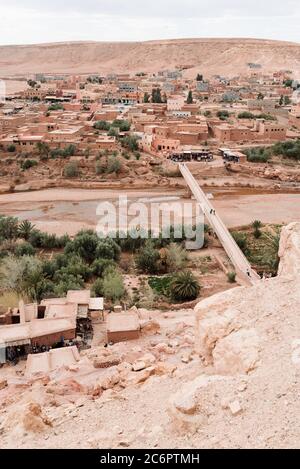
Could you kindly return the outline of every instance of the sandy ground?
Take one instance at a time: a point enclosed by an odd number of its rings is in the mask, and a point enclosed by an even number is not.
[[[157,191],[129,191],[99,190],[69,189],[51,189],[40,191],[0,195],[0,213],[17,216],[21,219],[29,219],[39,228],[52,233],[62,234],[66,233],[73,235],[81,229],[86,228],[91,228],[95,229],[100,218],[96,212],[99,203],[105,201],[111,202],[117,207],[119,195],[127,195],[129,203],[134,202],[142,202],[149,209],[149,197],[157,203],[168,202],[174,208],[178,202],[189,202],[175,192]],[[232,227],[249,224],[254,220],[258,219],[265,223],[287,223],[300,220],[300,194],[269,193],[265,194],[220,194],[216,192],[216,197],[211,200],[227,226]]]

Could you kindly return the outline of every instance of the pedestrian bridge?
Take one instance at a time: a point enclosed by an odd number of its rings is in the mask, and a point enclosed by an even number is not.
[[[199,204],[210,225],[213,229],[236,270],[237,275],[247,284],[253,284],[262,278],[253,270],[251,265],[231,235],[229,231],[197,182],[186,165],[182,162],[179,166],[180,171],[196,200]]]

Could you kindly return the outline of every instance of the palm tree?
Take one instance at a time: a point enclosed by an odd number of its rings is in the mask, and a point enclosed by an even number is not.
[[[50,150],[49,145],[43,142],[37,142],[36,147],[37,151],[42,159],[47,159],[49,155]]]
[[[30,237],[31,234],[34,229],[34,225],[29,221],[27,220],[23,220],[25,221],[21,222],[18,228],[18,236],[23,239],[27,241]]]
[[[170,293],[173,300],[182,302],[187,301],[191,301],[197,298],[200,292],[201,287],[198,281],[192,273],[188,271],[186,271],[177,274],[174,278],[170,285]]]
[[[254,236],[255,238],[259,238],[260,237],[262,233],[260,228],[262,227],[262,222],[260,220],[256,220],[252,223],[252,227],[254,231]]]

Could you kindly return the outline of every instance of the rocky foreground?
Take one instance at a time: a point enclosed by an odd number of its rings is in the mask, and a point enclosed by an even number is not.
[[[293,223],[283,229],[280,248],[280,265],[278,278],[263,280],[252,287],[238,287],[213,296],[200,302],[195,309],[164,313],[139,310],[140,319],[144,323],[142,339],[134,342],[117,344],[107,349],[96,347],[81,353],[81,358],[77,365],[57,370],[49,375],[26,376],[22,367],[0,369],[0,430],[2,447],[87,448],[154,448],[242,448],[298,447],[300,430],[299,416],[300,340],[300,223]]]

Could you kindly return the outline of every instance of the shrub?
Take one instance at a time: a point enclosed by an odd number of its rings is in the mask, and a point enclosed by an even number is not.
[[[175,275],[173,280],[170,285],[170,294],[172,299],[180,302],[191,301],[197,298],[200,292],[201,287],[198,281],[195,277],[191,272],[182,272]]]
[[[100,175],[105,173],[106,172],[106,168],[105,165],[98,161],[96,164],[95,171],[97,175]]]
[[[48,111],[53,111],[64,110],[64,108],[62,104],[60,103],[53,103],[55,104],[51,104],[48,108]]]
[[[232,232],[232,236],[236,243],[244,254],[247,255],[249,252],[247,240],[247,235],[243,233],[239,232]]]
[[[98,238],[96,233],[82,232],[76,236],[74,240],[66,244],[65,251],[64,249],[65,254],[75,253],[79,255],[83,259],[89,263],[93,262],[96,256],[96,252],[98,244]]]
[[[130,130],[131,126],[130,122],[129,122],[125,120],[121,120],[117,119],[113,121],[112,126],[113,127],[118,127],[121,132],[125,132]]]
[[[107,173],[109,174],[114,173],[118,174],[121,170],[122,165],[121,164],[120,160],[116,157],[112,156],[109,156],[107,162]]]
[[[135,152],[133,151],[138,151],[139,147],[138,143],[138,139],[136,136],[128,135],[121,141],[122,146],[129,149],[130,151]]]
[[[94,283],[91,290],[92,294],[92,296],[97,297],[103,297],[104,293],[103,292],[103,280],[99,278],[94,282]]]
[[[125,293],[125,289],[122,277],[119,272],[115,271],[112,271],[105,275],[105,276],[103,280],[103,293],[104,297],[110,300],[114,301],[119,300],[123,297]]]
[[[66,164],[64,168],[64,176],[68,178],[74,178],[79,176],[79,171],[78,164],[75,162],[71,162],[67,164]]]
[[[92,277],[93,273],[92,269],[90,268],[88,264],[84,262],[82,258],[75,254],[67,257],[67,264],[56,271],[53,278],[57,283],[63,278],[68,277],[66,276],[81,277],[84,281],[88,281]]]
[[[103,277],[108,269],[115,269],[116,265],[114,261],[110,259],[95,259],[91,266],[92,271],[93,275],[97,276],[98,277]]]
[[[35,160],[25,159],[27,160],[22,161],[21,164],[21,168],[22,170],[26,170],[36,166],[38,165],[38,162]]]
[[[271,121],[275,121],[277,120],[276,117],[275,117],[270,114],[262,113],[255,117],[258,119],[262,119]]]
[[[63,149],[61,153],[63,157],[70,157],[75,155],[76,151],[76,146],[72,144],[70,144],[64,150]]]
[[[101,239],[98,241],[98,245],[96,251],[96,256],[99,258],[115,260],[115,261],[119,259],[120,258],[121,250],[117,243],[112,239],[108,238],[104,238],[106,239]]]
[[[16,239],[18,235],[18,219],[14,217],[7,217],[0,215],[0,238],[2,238],[6,240]]]
[[[95,129],[100,130],[108,131],[110,128],[110,126],[108,122],[101,120],[100,121],[96,121],[93,126]]]
[[[116,235],[115,240],[119,245],[120,246],[122,251],[125,252],[135,252],[139,250],[145,244],[146,240],[143,236],[145,234],[143,231],[139,232],[140,236],[138,237],[133,236],[131,232],[130,231],[125,234],[126,233],[118,232]]]
[[[162,295],[168,297],[170,293],[170,285],[173,280],[174,280],[173,276],[169,275],[164,275],[166,276],[154,277],[150,277],[148,281],[149,284],[153,291],[155,291],[158,295]]]
[[[166,264],[168,272],[177,272],[177,271],[182,269],[186,266],[187,258],[187,253],[185,249],[180,245],[172,243],[167,249],[166,247]]]
[[[147,240],[144,247],[140,251],[136,258],[136,262],[138,269],[144,273],[151,274],[155,274],[159,273],[160,269],[160,254],[158,250],[154,246],[152,240]]]
[[[255,117],[255,115],[250,112],[245,111],[240,113],[239,112],[238,117],[240,119],[254,119]]]
[[[7,150],[8,152],[13,153],[16,151],[16,146],[14,144],[10,144],[9,146],[8,144]]]
[[[221,110],[217,112],[217,117],[218,117],[222,120],[226,120],[230,115],[228,111],[226,110]]]
[[[19,245],[18,245],[15,251],[15,253],[17,257],[28,256],[34,256],[35,254],[36,253],[34,247],[29,243],[25,242]]]
[[[59,297],[64,296],[67,294],[68,290],[80,290],[84,287],[84,283],[82,277],[78,276],[75,276],[67,274],[62,274],[58,283],[55,285],[54,290],[54,294],[58,296]]]
[[[227,274],[228,282],[231,283],[235,283],[236,281],[236,273],[232,271],[233,272],[228,272]]]
[[[19,296],[27,296],[29,300],[35,302],[40,300],[39,295],[39,291],[42,280],[43,282],[42,269],[42,265],[41,261],[34,257],[30,256],[24,256],[19,258],[12,256],[7,256],[2,262],[0,270],[1,287],[5,291],[13,291]]]
[[[50,234],[42,232],[36,229],[33,229],[30,234],[28,240],[33,247],[37,248],[50,249],[54,249],[63,248],[65,245],[69,240],[70,239],[68,235],[65,235],[61,237],[58,237],[54,234]]]
[[[247,156],[247,161],[252,162],[265,163],[269,160],[271,155],[269,149],[263,147],[247,149],[246,148],[245,153]]]
[[[279,142],[275,144],[272,148],[272,150],[273,154],[278,155],[282,155],[287,158],[294,159],[300,161],[300,139],[293,141]]]

